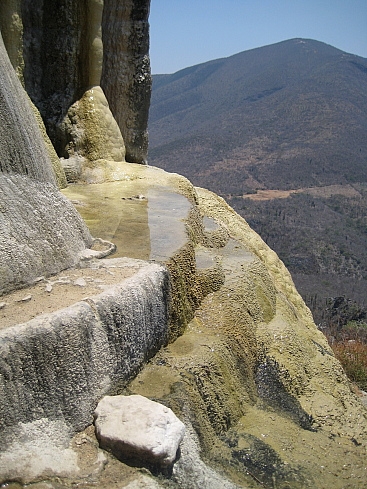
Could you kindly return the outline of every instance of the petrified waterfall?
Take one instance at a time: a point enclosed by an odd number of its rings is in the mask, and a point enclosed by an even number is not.
[[[0,483],[19,489],[22,483],[58,489],[80,486],[110,488],[129,487],[210,489],[269,488],[288,489],[365,488],[367,432],[366,411],[294,286],[290,274],[276,255],[224,200],[204,189],[194,188],[184,177],[141,164],[146,160],[147,141],[146,126],[150,89],[148,26],[149,0],[0,0],[0,16],[0,90]],[[143,395],[171,409],[186,427],[180,456],[170,468],[159,475],[130,466],[100,447],[92,425],[94,408],[104,395]],[[116,256],[100,260],[107,239],[119,247]],[[65,173],[73,184],[59,192],[65,185]]]
[[[106,0],[103,16],[102,33],[103,45],[105,45],[101,85],[110,104],[111,110],[119,125],[125,142],[126,150],[126,160],[130,162],[144,163],[146,159],[148,144],[147,124],[148,120],[148,108],[150,103],[151,83],[149,52],[149,28],[148,19],[150,2],[145,0],[134,1],[130,0],[123,2],[116,0]]]
[[[0,108],[2,119],[0,130],[1,143],[0,148],[0,172],[25,175],[37,181],[50,183],[56,185],[55,176],[47,154],[45,144],[43,140],[25,92],[16,76],[5,49],[2,38],[0,38],[0,61],[1,65],[0,78]]]
[[[11,380],[0,386],[0,432],[11,438],[12,427],[20,422],[24,423],[43,418],[48,419],[63,418],[73,431],[81,430],[89,423],[95,405],[103,394],[114,391],[121,381],[125,382],[136,374],[144,361],[154,354],[167,339],[168,303],[169,286],[167,273],[162,267],[141,263],[136,265],[137,273],[124,282],[95,297],[76,303],[60,312],[55,312],[5,330],[0,329],[1,377],[7,379],[11,371]],[[113,263],[123,270],[124,263]]]
[[[57,272],[78,262],[78,254],[91,244],[92,239],[87,228],[74,208],[57,189],[55,177],[47,150],[29,101],[9,60],[0,35],[0,111],[1,115],[0,136],[0,207],[0,294],[30,282],[38,276]]]
[[[21,78],[30,97],[42,115],[49,136],[59,156],[66,158],[79,154],[88,157],[80,145],[81,132],[88,133],[89,129],[85,107],[74,107],[87,91],[94,87],[102,86],[125,143],[127,161],[145,163],[147,156],[147,124],[151,86],[149,55],[149,32],[148,19],[150,2],[129,0],[122,2],[118,0],[51,0],[46,2],[42,0],[3,0],[0,9],[0,25],[4,34],[4,42],[10,54],[13,65]],[[74,127],[79,124],[78,117],[82,119],[81,127]],[[88,144],[88,134],[84,134],[86,145]],[[124,151],[118,158],[124,159]],[[68,110],[74,105],[71,115]],[[78,142],[73,141],[77,135]],[[122,140],[118,143],[123,146]]]

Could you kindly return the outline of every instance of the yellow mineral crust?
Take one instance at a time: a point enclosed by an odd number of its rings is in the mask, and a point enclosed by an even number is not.
[[[367,435],[366,411],[352,391],[348,380],[323,335],[313,323],[311,314],[295,288],[289,273],[277,256],[246,223],[220,198],[207,190],[195,188],[198,208],[205,227],[192,226],[191,230],[200,244],[195,247],[197,266],[213,263],[223,274],[221,283],[203,299],[184,333],[165,348],[143,370],[126,391],[155,398],[168,405],[183,419],[190,421],[198,433],[205,456],[245,487],[253,477],[268,487],[317,488],[332,487],[354,487],[354,478],[361,483],[365,474],[364,465]],[[227,240],[208,240],[208,233],[227,234]],[[341,463],[346,452],[348,460]]]
[[[80,150],[80,154],[89,160],[94,161],[104,159],[115,161],[124,161],[125,151],[122,136],[117,124],[110,111],[108,103],[102,90],[99,86],[96,86],[86,91],[80,100],[69,109],[68,116],[72,125],[80,122],[81,137],[74,142],[75,146],[75,150]]]

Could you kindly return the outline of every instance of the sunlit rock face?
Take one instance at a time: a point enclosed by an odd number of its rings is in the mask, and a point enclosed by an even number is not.
[[[51,162],[35,116],[29,101],[9,60],[0,35],[0,118],[4,122],[0,126],[0,295],[30,282],[38,276],[54,273],[75,264],[78,260],[78,254],[86,248],[92,241],[89,231],[72,205],[58,190]]]
[[[150,65],[148,53],[149,45],[148,21],[149,1],[95,0],[52,0],[45,2],[41,0],[4,0],[0,8],[0,26],[4,34],[4,41],[13,65],[32,100],[42,115],[48,133],[59,157],[74,158],[76,149],[83,158],[88,150],[88,143],[94,135],[88,136],[88,130],[94,128],[85,123],[87,116],[85,99],[90,97],[88,91],[101,85],[106,95],[104,100],[100,95],[94,102],[94,108],[105,113],[104,118],[117,120],[114,141],[115,146],[113,161],[124,161],[126,143],[126,160],[132,162],[145,163],[147,154],[147,124],[151,87]],[[100,130],[105,140],[109,135],[108,130],[101,125]],[[110,161],[110,154],[108,150],[102,159]]]
[[[81,98],[70,107],[60,126],[67,137],[68,142],[65,148],[67,158],[61,158],[61,162],[65,172],[68,182],[82,181],[86,183],[95,183],[118,179],[117,173],[119,167],[118,163],[125,161],[125,146],[120,130],[110,110],[105,96],[100,86],[94,86],[85,92]]]
[[[4,173],[13,173],[26,175],[38,181],[56,184],[54,173],[46,152],[46,148],[27,97],[16,76],[5,49],[2,40],[0,40],[0,61],[1,65],[0,80],[0,108],[2,120],[0,127],[0,170]]]
[[[187,427],[180,456],[166,479],[145,473],[145,487],[217,489],[260,486],[299,489],[364,487],[367,447],[366,412],[296,289],[289,274],[277,256],[221,198],[203,189],[195,188],[182,177],[140,164],[125,163],[122,133],[126,142],[126,159],[143,162],[146,140],[144,130],[150,79],[146,52],[149,2],[101,0],[1,0],[0,22],[13,67],[0,43],[0,184],[0,295],[33,281],[32,287],[0,297],[0,485],[19,480],[60,488],[93,483],[95,487],[140,487],[143,474],[99,449],[92,425],[70,443],[71,436],[91,423],[95,405],[106,394],[145,396],[170,408]],[[58,192],[47,150],[21,80],[42,114],[48,131],[72,179],[80,184],[63,190],[84,217],[94,235],[115,243],[122,258],[81,264],[78,260],[93,240],[71,203]],[[52,279],[46,276],[76,265],[86,274],[67,286],[67,275],[76,272],[70,268]],[[74,287],[86,287],[87,277],[99,290],[85,288],[77,299]],[[134,273],[123,278],[120,268],[136,269]],[[33,309],[27,299],[38,294]],[[50,301],[57,308],[46,313]],[[57,287],[65,287],[56,300]]]

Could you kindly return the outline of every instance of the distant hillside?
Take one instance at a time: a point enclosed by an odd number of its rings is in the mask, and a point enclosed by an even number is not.
[[[149,163],[185,175],[196,185],[208,188],[223,196],[277,252],[290,269],[298,287],[306,298],[316,294],[322,303],[327,295],[349,294],[352,299],[367,304],[367,220],[367,59],[346,53],[321,42],[303,39],[293,39],[187,68],[171,75],[153,76],[153,90],[149,126],[150,140]],[[264,199],[257,190],[299,190],[287,196],[275,193]],[[320,187],[319,193],[306,190]]]
[[[344,52],[317,41],[296,39],[240,53],[234,56],[205,63],[172,74],[153,77],[153,91],[150,115],[150,163],[183,173],[200,185],[208,187],[220,193],[239,194],[258,188],[285,189],[367,181],[366,163],[367,159],[367,60]]]

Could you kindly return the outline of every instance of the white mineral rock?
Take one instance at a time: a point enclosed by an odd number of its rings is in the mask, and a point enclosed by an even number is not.
[[[174,462],[179,445],[183,438],[185,430],[185,426],[170,409],[165,406],[139,395],[130,396],[107,396],[102,399],[95,410],[95,418],[96,434],[100,442],[100,447],[111,451],[117,458],[138,460],[144,463],[152,464],[164,467],[168,466]]]
[[[86,280],[84,278],[80,277],[81,278],[77,278],[73,283],[74,285],[82,287],[85,287],[87,284]]]

